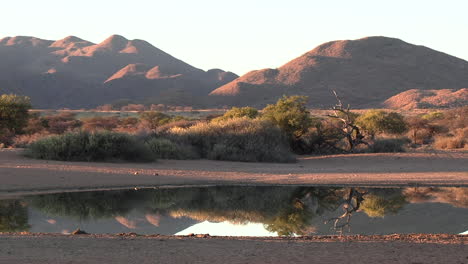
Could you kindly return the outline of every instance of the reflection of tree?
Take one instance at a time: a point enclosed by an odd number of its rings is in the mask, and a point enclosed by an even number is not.
[[[333,227],[338,233],[342,234],[346,226],[350,232],[351,227],[351,218],[354,212],[362,211],[370,217],[383,217],[387,214],[391,213],[394,214],[398,212],[407,202],[404,195],[402,195],[401,189],[365,189],[349,188],[342,204],[343,214],[337,217],[331,218],[324,223],[333,222]]]
[[[123,215],[132,209],[132,203],[134,203],[134,197],[138,195],[133,191],[109,191],[107,192],[85,192],[67,193],[51,194],[34,196],[27,198],[28,203],[33,207],[49,215],[60,216],[67,216],[80,219],[91,219],[110,218],[119,215]]]
[[[399,192],[398,193],[386,197],[381,195],[373,194],[366,195],[361,207],[362,210],[370,217],[383,217],[388,214],[396,214],[403,206],[407,204],[405,197]]]
[[[281,236],[301,235],[305,235],[309,229],[313,229],[310,224],[313,217],[320,215],[326,211],[335,210],[339,204],[340,198],[338,194],[340,192],[335,188],[323,188],[304,187],[296,189],[283,207],[279,208],[277,212],[273,217],[265,219],[264,223],[267,230],[271,232],[276,232]]]
[[[314,215],[319,215],[328,210],[336,208],[339,197],[335,194],[336,188],[286,187],[220,187],[198,188],[162,189],[151,192],[151,200],[150,207],[153,212],[166,213],[174,217],[188,217],[200,221],[220,222],[227,221],[236,224],[244,224],[250,222],[263,223],[267,229],[273,232],[277,232],[281,235],[303,234],[310,226],[310,221]]]
[[[279,236],[291,236],[295,234],[303,235],[307,229],[310,225],[310,221],[313,215],[299,200],[295,200],[290,207],[281,208],[277,215],[271,219],[266,219],[265,227],[268,231],[273,232],[277,232]]]
[[[243,224],[249,222],[262,222],[265,217],[272,216],[277,213],[277,208],[288,201],[294,187],[255,187],[247,186],[245,187],[220,187],[198,188],[162,189],[152,191],[149,195],[151,202],[147,205],[154,212],[164,212],[174,217],[188,217],[200,221],[220,222],[227,221],[238,224]]]
[[[0,232],[11,232],[26,231],[29,229],[28,220],[28,213],[27,208],[24,203],[18,200],[0,200]]]
[[[342,208],[345,212],[340,216],[332,218],[325,222],[326,223],[330,222],[334,222],[333,228],[339,232],[339,233],[343,233],[343,229],[347,226],[350,231],[350,223],[353,213],[359,210],[364,199],[363,196],[368,192],[360,192],[354,188],[350,188],[347,197],[342,204]]]
[[[280,235],[305,235],[312,229],[312,221],[319,216],[327,213],[334,212],[341,206],[345,212],[339,211],[330,221],[338,232],[346,227],[350,228],[352,215],[356,212],[362,212],[371,217],[382,217],[389,214],[397,213],[407,202],[417,199],[448,202],[462,207],[467,205],[467,188],[408,188],[402,189],[380,188],[337,188],[315,187],[289,187],[245,186],[239,187],[170,188],[133,191],[87,192],[79,193],[70,193],[34,196],[25,199],[30,205],[50,215],[69,216],[81,219],[94,218],[109,218],[119,216],[125,216],[130,210],[135,209],[150,217],[148,221],[155,225],[159,225],[159,215],[168,215],[174,217],[188,217],[195,220],[202,221],[219,222],[228,221],[235,224],[245,224],[250,222],[261,223],[271,232],[276,232]],[[7,209],[3,206],[2,213]]]

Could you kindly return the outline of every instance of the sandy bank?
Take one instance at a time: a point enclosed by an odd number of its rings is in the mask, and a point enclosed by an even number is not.
[[[97,163],[46,161],[30,159],[22,156],[21,150],[1,150],[0,155],[0,195],[15,192],[33,192],[44,191],[142,186],[197,185],[220,184],[224,185],[247,184],[270,184],[369,185],[445,185],[468,186],[468,153],[458,152],[378,154],[362,154],[301,157],[297,163],[289,164],[229,162],[221,161],[199,160],[180,161],[176,160],[163,160],[153,163],[138,164],[132,163]]]

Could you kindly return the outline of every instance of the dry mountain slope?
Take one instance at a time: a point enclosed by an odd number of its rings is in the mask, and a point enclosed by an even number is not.
[[[458,89],[424,90],[412,89],[393,96],[385,101],[382,105],[387,108],[399,109],[403,109],[408,110],[418,108],[445,108],[458,107],[468,105],[468,88]]]
[[[350,103],[354,107],[377,107],[388,98],[402,92],[412,89],[456,89],[468,87],[468,62],[458,58],[425,47],[410,44],[398,39],[383,37],[369,37],[364,39],[335,41],[326,43],[276,69],[266,69],[250,72],[210,93],[211,97],[219,104],[244,105],[252,105],[261,106],[275,101],[282,95],[300,94],[309,96],[311,107],[329,107],[335,104],[335,99],[330,91],[336,90],[346,103]]]
[[[125,98],[137,100],[152,98],[156,103],[170,101],[180,104],[187,104],[200,103],[196,99],[204,96],[217,87],[235,79],[235,74],[216,69],[206,72],[190,65],[172,56],[143,40],[130,40],[118,35],[113,35],[97,44],[72,36],[56,41],[45,40],[32,37],[7,37],[0,40],[0,92],[5,94],[9,92],[31,96],[34,107],[46,108],[67,107],[88,107],[100,104],[108,103],[116,99]],[[186,94],[191,100],[182,100],[176,96],[181,93]]]

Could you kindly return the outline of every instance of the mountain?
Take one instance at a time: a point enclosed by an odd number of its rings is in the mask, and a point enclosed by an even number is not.
[[[411,89],[426,90],[451,89],[458,89],[468,87],[468,62],[458,58],[425,47],[410,44],[398,39],[383,37],[368,37],[363,39],[334,41],[323,44],[282,66],[276,69],[267,69],[252,71],[218,88],[209,94],[212,99],[217,105],[248,105],[260,107],[275,102],[282,94],[291,95],[297,94],[309,96],[310,107],[328,108],[336,104],[336,100],[332,93],[334,89],[344,102],[354,108],[379,107],[386,99]]]
[[[418,108],[444,108],[459,107],[463,106],[468,105],[468,88],[461,89],[452,89],[430,90],[425,90],[413,89],[400,93],[386,100],[382,105],[386,108],[399,109],[403,109],[408,110]]]
[[[135,100],[152,100],[156,103],[174,102],[180,105],[202,104],[203,100],[210,91],[235,79],[237,75],[217,69],[206,71],[196,68],[172,56],[143,40],[130,40],[118,35],[113,35],[97,44],[72,36],[55,41],[23,36],[13,37],[7,37],[0,40],[0,93],[13,93],[30,96],[34,107],[39,108],[55,108],[66,107],[73,108],[90,107],[111,102],[123,98]]]

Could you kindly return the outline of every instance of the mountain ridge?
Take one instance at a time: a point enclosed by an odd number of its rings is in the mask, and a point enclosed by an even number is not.
[[[368,37],[355,40],[344,40],[327,42],[275,69],[264,69],[250,72],[214,90],[210,95],[221,104],[263,106],[274,101],[283,94],[289,95],[293,94],[306,95],[310,96],[311,106],[325,107],[334,105],[335,101],[332,91],[336,91],[345,101],[350,103],[355,107],[376,107],[389,97],[410,89],[450,89],[468,87],[468,62],[458,58],[422,46],[412,45],[397,38],[377,37]],[[242,101],[241,98],[250,98]]]
[[[143,40],[135,39],[131,40],[119,35],[112,35],[101,42],[96,44],[75,36],[68,36],[59,40],[48,40],[27,36],[5,37],[0,40],[0,93],[14,92],[30,96],[35,107],[46,108],[69,107],[75,108],[88,107],[108,103],[112,100],[123,98],[128,95],[127,89],[133,89],[132,93],[138,95],[138,98],[157,98],[164,94],[172,94],[169,90],[174,89],[197,97],[206,96],[211,90],[236,78],[237,75],[222,71],[227,78],[219,78],[209,71],[205,71],[195,67],[165,52]],[[149,74],[137,74],[136,66],[148,65]],[[178,102],[182,104],[201,103],[189,100]],[[69,100],[70,95],[75,96],[75,102]]]

